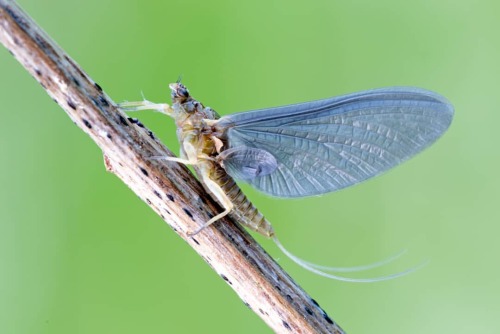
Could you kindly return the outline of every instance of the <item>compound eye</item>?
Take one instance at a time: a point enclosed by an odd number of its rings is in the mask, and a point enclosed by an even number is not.
[[[185,86],[179,83],[172,83],[174,84],[170,84],[169,87],[171,90],[171,97],[174,99],[179,99],[184,100],[188,98],[189,96],[189,92]]]
[[[179,89],[177,90],[177,94],[182,97],[186,98],[189,97],[189,93],[186,87],[180,84],[179,85]]]

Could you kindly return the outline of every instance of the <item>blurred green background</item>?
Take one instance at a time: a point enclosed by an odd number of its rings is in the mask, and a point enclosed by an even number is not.
[[[376,284],[356,284],[333,281],[306,272],[284,257],[269,240],[257,239],[348,333],[500,333],[499,275],[500,192],[499,149],[500,6],[498,1],[398,1],[394,0],[364,1],[311,0],[307,1],[147,1],[111,0],[98,1],[22,0],[20,5],[117,101],[141,99],[141,92],[152,101],[169,102],[168,84],[181,75],[194,96],[223,114],[306,101],[377,87],[409,84],[443,93],[456,107],[456,116],[449,132],[430,149],[386,175],[347,190],[320,197],[296,200],[271,199],[245,186],[248,195],[273,224],[282,242],[298,255],[318,263],[334,265],[356,265],[377,261],[408,247],[409,253],[392,265],[361,276],[365,277],[397,272],[431,258],[430,264],[409,276]],[[0,190],[0,333],[270,333],[269,328],[237,298],[234,292],[167,226],[118,179],[105,171],[100,150],[61,110],[5,49],[0,48],[1,153]],[[171,120],[157,113],[135,114],[174,151],[178,149]]]

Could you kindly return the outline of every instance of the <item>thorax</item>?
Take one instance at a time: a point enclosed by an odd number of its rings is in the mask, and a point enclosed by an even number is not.
[[[196,160],[203,156],[214,158],[218,153],[218,148],[216,144],[216,134],[214,134],[212,127],[207,124],[205,120],[214,120],[219,116],[211,109],[205,107],[197,101],[194,100],[183,103],[176,102],[173,106],[173,116],[175,120],[177,128],[177,136],[183,152],[188,158],[195,158]]]

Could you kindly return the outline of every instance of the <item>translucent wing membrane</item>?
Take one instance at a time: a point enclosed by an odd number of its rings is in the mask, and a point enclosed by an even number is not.
[[[238,179],[245,180],[249,180],[272,173],[277,167],[277,162],[273,155],[264,150],[254,148],[244,147],[241,149],[237,148],[231,148],[224,151],[218,157],[223,160],[225,169],[229,172],[229,174]]]
[[[438,94],[423,89],[396,87],[361,92],[333,98],[287,106],[233,114],[220,119],[216,127],[226,132],[229,149],[243,154],[234,155],[227,172],[233,177],[242,179],[268,195],[281,197],[296,197],[316,195],[341,189],[375,176],[408,159],[433,143],[450,125],[453,115],[453,108],[447,100]],[[251,160],[257,156],[264,164],[267,173],[255,173],[253,169],[261,167]]]

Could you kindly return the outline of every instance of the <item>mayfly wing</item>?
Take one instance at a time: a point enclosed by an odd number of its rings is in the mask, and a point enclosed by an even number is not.
[[[397,165],[426,148],[441,136],[449,126],[453,117],[453,107],[445,98],[433,92],[417,88],[393,87],[366,91],[322,100],[274,108],[238,113],[222,117],[217,121],[216,126],[225,136],[227,143],[225,149],[231,150],[223,163],[231,176],[242,179],[261,191],[273,196],[284,197],[298,197],[322,194],[344,188],[380,174]],[[261,167],[258,162],[263,161],[265,173],[256,173]]]
[[[278,165],[277,161],[272,154],[265,150],[248,147],[241,148],[235,147],[237,148],[230,148],[221,152],[218,157],[222,161],[224,167],[233,178],[244,180],[251,180],[255,178],[273,173],[276,169]]]

